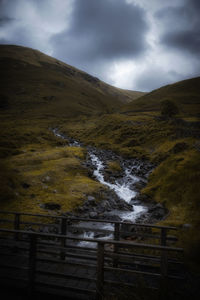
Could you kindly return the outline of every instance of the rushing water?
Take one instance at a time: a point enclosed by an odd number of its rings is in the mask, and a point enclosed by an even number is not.
[[[137,169],[138,166],[134,165],[134,164],[130,167],[125,169],[124,176],[120,180],[116,180],[115,183],[110,183],[104,179],[103,172],[105,167],[103,163],[95,153],[89,152],[90,158],[92,163],[95,168],[93,173],[97,180],[101,183],[105,185],[115,192],[120,198],[129,203],[134,199],[136,195],[136,191],[131,188],[132,185],[140,180],[137,176],[131,174],[134,173],[134,169]],[[134,222],[140,215],[146,212],[146,207],[139,205],[133,205],[133,211],[119,211],[121,210],[112,211],[112,213],[116,214],[123,220],[130,221]],[[110,223],[106,224],[94,222],[92,223],[87,223],[92,228],[104,229],[114,231],[114,226]],[[94,238],[95,236],[94,232],[87,231],[79,237],[88,238]],[[95,247],[95,244],[93,243],[83,241],[79,242],[79,246],[86,247]],[[109,234],[105,234],[103,237],[98,237],[98,239],[108,239],[113,238],[113,233]],[[80,222],[78,226],[79,227],[85,226],[86,224],[85,222]]]
[[[104,164],[99,157],[90,150],[87,151],[89,155],[92,163],[94,167],[94,171],[93,174],[100,183],[108,187],[116,193],[118,197],[122,199],[128,203],[135,198],[137,193],[133,189],[133,184],[141,180],[137,176],[133,175],[138,166],[133,163],[133,165],[125,168],[123,177],[115,181],[115,183],[111,183],[105,180],[103,173],[105,167]],[[136,205],[132,204],[133,211],[128,211],[116,210],[111,212],[111,213],[119,216],[122,220],[128,220],[134,222],[142,214],[146,212],[147,208],[141,205]],[[69,142],[69,146],[73,146],[80,147],[80,143],[73,139],[69,138],[62,134],[56,129],[52,129],[53,133],[58,137],[63,139],[67,139]],[[111,223],[107,224],[95,222],[91,223],[87,223],[91,228],[113,230],[113,226]],[[89,231],[79,235],[80,237],[87,238],[92,238],[96,235],[94,233]],[[87,246],[91,247],[96,246],[92,243],[88,242],[80,242],[79,245],[88,247]],[[80,228],[87,225],[84,221],[84,223],[80,222],[77,226]],[[112,238],[112,234],[97,238]]]
[[[55,136],[56,136],[62,139],[70,141],[69,142],[69,146],[72,147],[79,147],[81,146],[79,142],[74,139],[70,138],[69,138],[66,136],[60,133],[57,128],[53,128],[55,129],[51,129]]]
[[[134,165],[130,167],[125,169],[125,175],[120,180],[116,180],[114,184],[109,182],[105,181],[104,177],[102,173],[104,166],[102,162],[96,155],[97,154],[89,153],[91,160],[93,164],[96,168],[94,171],[94,175],[100,183],[101,183],[107,186],[117,194],[120,198],[129,203],[133,199],[134,199],[136,195],[135,191],[131,189],[131,186],[135,183],[139,181],[139,177],[132,175],[133,169],[137,167]],[[119,215],[122,220],[126,220],[135,221],[137,217],[146,211],[145,207],[141,205],[133,205],[133,211],[125,212],[118,212]]]

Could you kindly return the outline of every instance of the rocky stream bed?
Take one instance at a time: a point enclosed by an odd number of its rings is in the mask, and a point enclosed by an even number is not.
[[[121,221],[131,223],[135,222],[139,223],[154,223],[164,218],[167,214],[167,210],[160,204],[154,202],[146,196],[140,193],[141,189],[144,188],[147,183],[148,177],[154,167],[150,162],[137,159],[126,159],[116,154],[109,150],[98,149],[91,146],[85,146],[78,141],[59,132],[55,127],[52,131],[59,138],[68,140],[68,146],[85,147],[87,151],[86,159],[83,166],[87,169],[90,177],[98,181],[107,188],[102,190],[101,195],[101,201],[96,201],[95,195],[88,195],[84,203],[72,212],[63,214],[66,216],[94,219],[94,223],[88,225],[95,227],[101,226],[102,229],[111,229],[112,225],[108,224],[95,223],[95,220]],[[109,162],[117,162],[119,167],[117,170],[109,168]],[[84,236],[91,237],[91,232],[83,232]],[[79,222],[79,228],[82,226]]]

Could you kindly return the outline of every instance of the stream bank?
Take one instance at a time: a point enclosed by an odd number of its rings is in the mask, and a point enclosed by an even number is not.
[[[154,202],[146,196],[140,193],[141,189],[146,186],[149,174],[153,171],[154,165],[147,161],[142,161],[138,159],[126,159],[114,153],[110,150],[97,149],[97,148],[89,146],[85,146],[76,140],[59,132],[57,128],[51,129],[55,136],[56,136],[67,141],[69,146],[78,147],[85,147],[87,151],[86,161],[83,164],[91,178],[98,181],[105,187],[100,194],[101,201],[97,201],[95,195],[87,195],[86,199],[82,205],[72,212],[68,212],[63,215],[74,217],[81,217],[93,219],[103,219],[113,221],[117,221],[149,223],[154,223],[164,218],[168,211],[160,204]],[[110,168],[110,165],[115,166],[115,168]]]

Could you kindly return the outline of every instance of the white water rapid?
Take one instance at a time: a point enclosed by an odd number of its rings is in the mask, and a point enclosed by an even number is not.
[[[120,180],[116,180],[115,183],[110,183],[104,179],[103,171],[105,167],[103,163],[97,155],[92,152],[93,151],[88,150],[89,155],[92,163],[94,167],[94,171],[93,173],[97,180],[102,184],[108,187],[115,192],[117,196],[128,203],[135,198],[136,192],[131,187],[135,183],[141,180],[137,176],[131,175],[134,173],[134,169],[137,170],[138,166],[133,164],[132,166],[127,167],[124,171],[124,176]],[[133,211],[112,210],[111,214],[117,215],[123,220],[134,222],[139,216],[147,211],[146,207],[140,205],[136,205],[132,204]],[[112,223],[100,223],[93,221],[95,222],[88,222],[88,225],[92,228],[100,229],[104,229],[113,231],[114,228]],[[93,231],[86,231],[78,236],[86,238],[93,238],[95,234]],[[55,129],[51,129],[54,134],[58,137],[64,139],[68,139],[66,136],[60,133],[56,127]],[[94,243],[84,241],[79,243],[80,246],[91,247],[97,247]],[[80,143],[73,139],[70,139],[69,147],[70,146],[80,147]],[[108,239],[113,238],[113,233],[109,234],[106,234],[101,237],[98,237],[98,239]],[[77,225],[78,228],[84,227],[87,224],[84,222],[80,222]]]
[[[113,184],[108,182],[104,180],[104,177],[101,171],[103,171],[104,167],[103,163],[102,162],[95,154],[91,153],[89,153],[92,162],[96,169],[94,172],[94,176],[96,177],[99,182],[107,186],[115,192],[118,196],[119,197],[128,203],[130,203],[131,200],[135,198],[136,194],[136,192],[131,189],[130,186],[139,181],[139,178],[131,174],[133,170],[133,169],[137,167],[133,165],[132,167],[126,169],[125,171],[125,175],[122,180],[119,181],[123,182],[121,184],[118,180]],[[137,217],[146,211],[145,207],[141,205],[133,205],[133,211],[126,212],[119,212],[119,215],[122,220],[126,220],[135,221]]]
[[[117,194],[120,198],[129,203],[136,196],[136,192],[131,189],[131,185],[139,181],[139,178],[131,174],[134,168],[138,167],[134,165],[126,169],[125,170],[125,174],[121,182],[117,181],[113,184],[105,181],[102,171],[104,170],[104,165],[102,161],[94,154],[89,152],[90,157],[93,165],[95,169],[93,174],[99,182],[107,186]],[[123,211],[117,210],[115,213],[123,220],[130,221],[134,222],[141,214],[146,212],[146,208],[141,205],[133,205],[133,211]],[[109,230],[113,231],[115,229],[111,223],[109,224],[98,223],[92,222],[94,223],[90,223],[91,228],[96,228]],[[84,242],[79,242],[79,245],[85,247],[97,247],[93,243],[82,241]],[[94,238],[94,232],[84,232],[83,238]],[[101,237],[104,239],[109,239],[113,238],[113,234],[108,234]],[[85,224],[80,223],[79,226],[80,227]],[[98,239],[102,239],[99,236]]]

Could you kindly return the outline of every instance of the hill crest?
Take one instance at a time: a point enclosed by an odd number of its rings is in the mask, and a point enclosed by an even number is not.
[[[13,45],[0,45],[0,52],[1,78],[3,78],[1,94],[8,98],[12,97],[12,100],[7,100],[12,108],[15,102],[16,106],[21,102],[21,107],[27,112],[28,106],[37,111],[36,107],[34,107],[34,103],[40,104],[42,111],[46,103],[51,106],[56,102],[57,110],[58,106],[62,114],[65,110],[67,116],[80,114],[103,113],[113,111],[119,108],[123,104],[129,102],[144,94],[141,92],[132,92],[116,88],[94,77],[87,73],[77,69],[65,63],[34,49]]]

